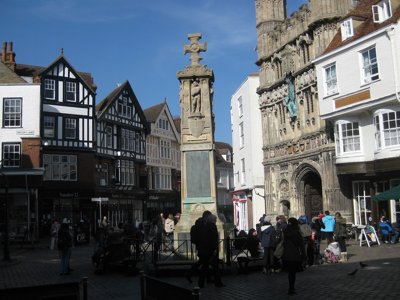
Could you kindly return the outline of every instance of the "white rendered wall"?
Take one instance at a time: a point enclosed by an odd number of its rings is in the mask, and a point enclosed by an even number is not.
[[[393,25],[370,34],[315,60],[318,84],[319,96],[320,116],[334,123],[339,120],[355,121],[359,122],[361,142],[361,152],[344,154],[337,156],[336,163],[350,163],[368,161],[399,156],[400,149],[396,148],[377,150],[375,143],[375,129],[373,121],[373,114],[379,109],[398,109],[400,104],[395,91],[400,89],[400,34],[398,25]],[[371,47],[375,47],[378,63],[379,79],[367,84],[362,81],[362,65],[360,57],[360,52]],[[336,62],[336,66],[338,93],[327,97],[324,92],[324,67]],[[335,108],[335,101],[358,93],[366,90],[370,91],[370,99],[337,108]]]
[[[245,158],[245,166],[246,180],[244,185],[234,179],[235,191],[244,190],[252,190],[251,194],[253,201],[253,224],[249,227],[254,227],[261,215],[265,213],[264,188],[264,171],[262,163],[263,154],[262,149],[262,134],[261,113],[259,109],[258,96],[256,91],[259,86],[259,76],[255,74],[247,77],[231,98],[231,113],[232,135],[233,161],[234,165],[233,170],[235,179],[239,177],[234,174],[240,174],[241,159]],[[243,147],[240,147],[240,141],[239,124],[243,122],[244,126],[244,142]],[[238,98],[242,97],[243,114],[240,118],[238,108]]]
[[[40,84],[12,84],[4,85],[0,85],[0,105],[1,109],[0,116],[0,144],[6,142],[20,142],[22,137],[40,137]],[[21,127],[3,128],[3,98],[22,98],[22,122]]]
[[[341,113],[341,111],[351,111],[354,106],[370,107],[376,104],[376,100],[380,100],[385,101],[385,97],[393,96],[395,92],[395,79],[394,68],[396,64],[393,60],[393,54],[391,44],[386,31],[383,30],[377,33],[371,34],[369,38],[362,39],[342,48],[327,54],[327,55],[317,59],[316,65],[318,84],[319,96],[320,110],[320,114],[322,118],[333,116]],[[379,72],[379,80],[367,84],[362,81],[362,67],[361,63],[360,52],[372,46],[376,48]],[[336,62],[338,93],[330,96],[325,96],[324,79],[324,67]],[[366,89],[370,89],[371,97],[371,101],[367,101],[335,109],[335,100],[348,96]],[[395,33],[395,43],[398,44],[399,35],[398,30],[398,26],[396,26]]]

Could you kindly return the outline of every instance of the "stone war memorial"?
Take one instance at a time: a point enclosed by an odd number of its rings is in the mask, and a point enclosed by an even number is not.
[[[190,229],[197,219],[202,216],[203,211],[208,210],[217,215],[217,197],[215,173],[214,118],[212,109],[213,101],[213,91],[214,75],[212,70],[205,65],[200,64],[201,59],[200,52],[206,51],[206,44],[199,41],[202,36],[200,33],[187,34],[190,44],[184,46],[184,54],[190,53],[190,58],[191,64],[187,66],[182,70],[177,72],[177,77],[180,83],[181,133],[181,155],[182,159],[181,188],[181,218],[175,229],[175,240],[179,240],[190,239]],[[224,236],[224,225],[218,218],[217,225],[218,230],[221,240]]]

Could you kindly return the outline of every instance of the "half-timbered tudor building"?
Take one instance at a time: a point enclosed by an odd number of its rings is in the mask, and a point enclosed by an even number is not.
[[[151,131],[146,139],[147,157],[148,189],[147,210],[147,218],[150,219],[161,212],[168,213],[173,213],[180,212],[180,203],[181,199],[180,188],[181,157],[180,152],[180,134],[171,115],[167,102],[163,102],[144,110],[145,115]]]
[[[15,54],[12,48],[12,41],[7,45],[4,41],[1,55],[0,64],[0,153],[0,223],[3,230],[7,225],[10,238],[23,237],[27,234],[33,234],[33,238],[37,238],[38,220],[38,190],[42,182],[43,170],[40,166],[40,122],[39,118],[40,112],[40,84],[26,81],[15,73],[16,65],[14,58]],[[4,210],[9,211],[6,218]]]
[[[29,71],[35,82],[41,82],[41,124],[42,150],[42,164],[45,170],[43,185],[40,195],[43,214],[47,212],[56,218],[67,218],[72,222],[76,223],[83,218],[89,219],[91,211],[94,182],[93,181],[95,145],[95,110],[95,95],[96,87],[90,74],[76,71],[63,55],[63,54],[47,67],[41,68],[30,66],[25,66],[24,72]]]
[[[97,151],[95,164],[96,172],[95,180],[96,186],[96,199],[102,198],[109,201],[97,203],[103,207],[95,212],[96,217],[102,210],[102,217],[106,216],[113,226],[117,226],[119,222],[127,222],[142,221],[144,213],[143,207],[146,199],[146,142],[147,124],[145,116],[136,96],[129,82],[126,81],[115,89],[103,100],[96,106],[97,126]]]

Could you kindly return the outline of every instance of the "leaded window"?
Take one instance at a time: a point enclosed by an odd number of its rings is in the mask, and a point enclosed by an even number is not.
[[[3,101],[4,102],[3,107],[3,126],[6,127],[21,127],[22,125],[22,99],[20,98],[4,98]]]

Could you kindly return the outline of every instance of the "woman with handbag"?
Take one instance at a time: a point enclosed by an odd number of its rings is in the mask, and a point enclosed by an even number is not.
[[[305,257],[305,252],[303,240],[300,230],[298,221],[294,218],[289,218],[287,226],[283,233],[283,253],[282,257],[284,269],[288,272],[289,287],[288,294],[291,295],[296,294],[295,285],[296,277],[296,273],[303,271],[302,262]]]

